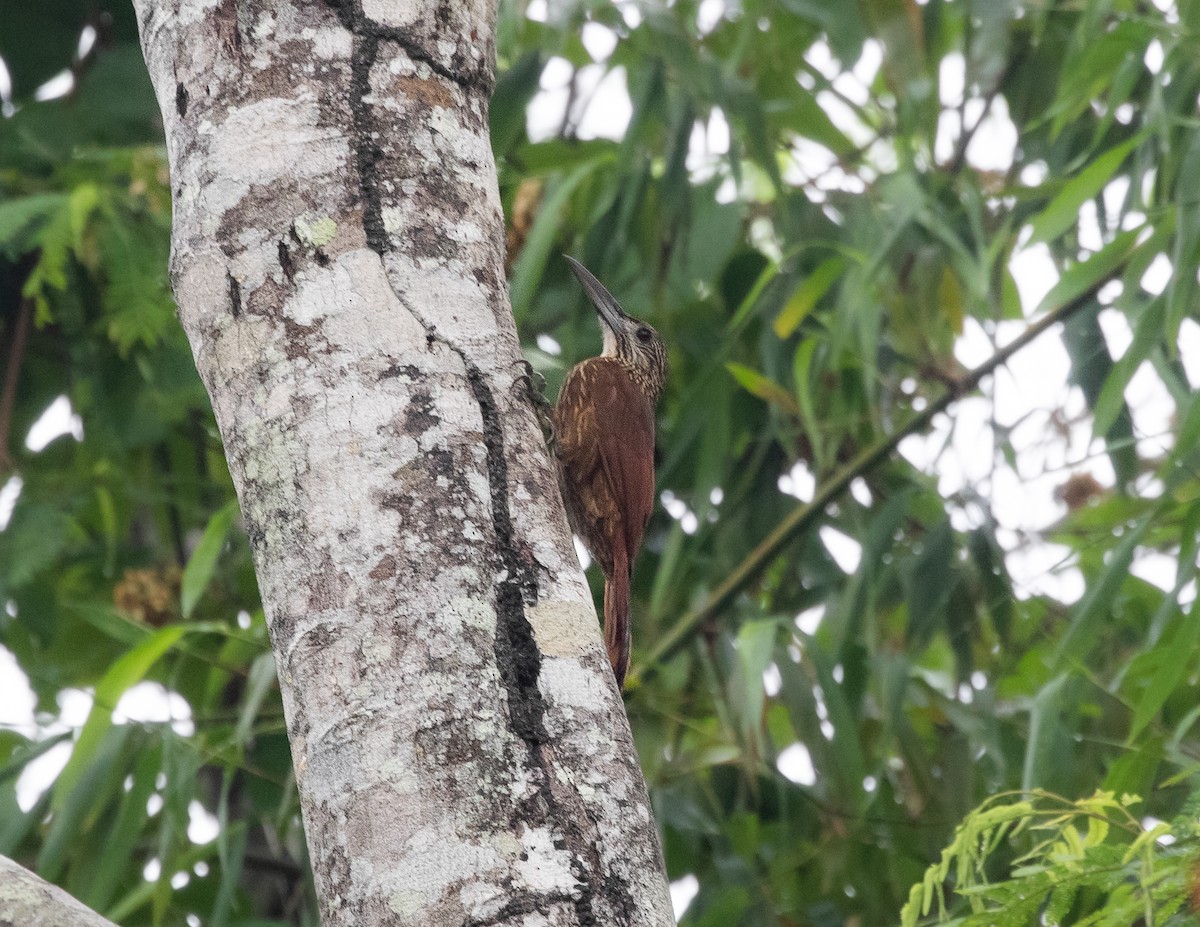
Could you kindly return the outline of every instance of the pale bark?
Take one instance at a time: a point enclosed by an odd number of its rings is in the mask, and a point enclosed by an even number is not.
[[[175,203],[172,276],[181,317],[214,407],[249,533],[279,672],[299,790],[325,925],[664,925],[672,922],[656,831],[624,712],[610,672],[537,424],[516,379],[519,353],[503,275],[503,226],[487,129],[487,102],[493,79],[493,0],[136,0],[143,47],[165,121]]]
[[[0,856],[0,927],[90,927],[117,927],[113,923],[87,907],[66,892],[7,858]]]

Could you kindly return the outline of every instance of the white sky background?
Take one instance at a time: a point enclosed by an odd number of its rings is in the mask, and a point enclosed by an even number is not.
[[[1041,534],[1067,513],[1054,491],[1072,474],[1089,473],[1107,487],[1115,480],[1101,441],[1094,440],[1082,393],[1067,384],[1068,357],[1056,333],[1048,333],[1015,356],[985,387],[984,394],[966,398],[936,420],[931,433],[906,438],[899,453],[936,478],[943,497],[969,488],[991,503],[1018,597],[1046,594],[1068,604],[1082,596],[1084,584],[1066,549],[1041,541]],[[579,138],[622,138],[633,113],[624,70],[605,66],[618,37],[603,25],[586,23],[581,38],[594,62],[575,73],[563,58],[550,59],[542,76],[540,90],[527,110],[529,133],[534,141],[555,136],[568,116]],[[80,728],[92,705],[91,693],[77,690],[62,692],[57,717],[35,717],[32,692],[13,656],[0,647],[0,724],[41,739]],[[1168,392],[1149,366],[1144,364],[1126,389],[1142,456],[1157,457],[1170,447],[1166,433],[1175,410]],[[823,190],[863,191],[862,180],[839,169],[832,153],[813,142],[798,142],[788,180],[806,185],[812,200],[821,202]],[[1004,171],[1011,165],[1018,135],[999,96],[965,152],[968,163],[976,169]],[[844,68],[821,41],[808,51],[807,60],[847,97],[864,104],[883,56],[877,43],[868,41],[859,60]],[[147,681],[131,689],[116,708],[120,720],[173,722],[183,734],[190,728],[190,709],[183,699]],[[730,140],[727,121],[717,109],[693,133],[688,165],[696,180],[722,174]],[[1045,245],[1018,250],[1010,264],[1026,313],[1031,312],[1059,278]],[[952,54],[943,59],[940,76],[943,112],[934,155],[948,159],[959,134],[958,109],[964,89],[963,56]],[[976,366],[1025,329],[1024,322],[1005,322],[991,335],[969,318],[954,353],[967,368]],[[51,405],[28,435],[27,446],[36,452],[54,440],[84,440],[83,425],[64,396]],[[16,786],[21,807],[29,808],[66,763],[71,745],[63,742],[29,765]],[[822,91],[816,97],[836,124],[856,143],[867,143],[874,136],[835,95]],[[1165,590],[1173,588],[1174,566],[1170,557],[1143,550],[1132,571]],[[862,549],[855,540],[828,526],[819,533],[834,560],[847,572],[856,570]],[[1200,325],[1189,318],[1181,331],[1180,350],[1193,388],[1200,388]],[[802,785],[813,782],[813,767],[804,744],[794,744],[780,754],[780,771]],[[1132,335],[1124,315],[1110,307],[1100,319],[1110,349],[1117,358],[1129,347]],[[1011,438],[1019,450],[1017,473],[997,457],[991,422],[1006,426],[1018,424]],[[804,501],[812,498],[813,476],[801,463],[780,478],[780,490]],[[1174,270],[1162,254],[1143,277],[1142,286],[1152,293],[1162,292]],[[1081,242],[1095,250],[1103,238],[1091,203],[1081,211]],[[0,530],[6,525],[21,489],[19,476],[0,488]],[[866,178],[892,169],[895,158],[883,142],[871,149]],[[699,526],[684,501],[666,493],[663,506],[691,533]],[[714,27],[725,10],[724,0],[702,0],[698,20],[702,33]],[[216,822],[197,805],[193,812],[193,840],[212,840]],[[699,889],[690,875],[671,886],[678,916]],[[961,530],[980,523],[980,515],[969,507],[952,507],[952,521]],[[797,618],[801,634],[813,634],[824,613],[817,608]],[[631,28],[641,21],[635,1],[617,3]],[[39,91],[43,98],[59,95],[69,89],[60,76]],[[547,0],[530,0],[528,16],[545,20]],[[983,111],[983,100],[966,101],[967,121],[974,122]],[[9,109],[7,73],[0,62],[0,103]],[[717,196],[728,202],[738,193],[728,178]],[[1161,50],[1152,48],[1146,59],[1151,70],[1161,66]],[[1037,184],[1045,175],[1034,166],[1021,179]],[[869,503],[869,492],[862,483],[851,490],[858,500]],[[778,690],[778,672],[768,671],[765,686]],[[1105,195],[1118,199],[1125,194],[1118,181]],[[566,114],[572,78],[577,85],[570,114]],[[1159,489],[1148,483],[1138,488],[1151,495]]]

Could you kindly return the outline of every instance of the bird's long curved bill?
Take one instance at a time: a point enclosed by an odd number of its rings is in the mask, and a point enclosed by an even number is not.
[[[622,328],[625,321],[629,318],[615,298],[599,280],[581,263],[568,255],[563,256],[580,282],[590,300],[605,323],[615,332]]]

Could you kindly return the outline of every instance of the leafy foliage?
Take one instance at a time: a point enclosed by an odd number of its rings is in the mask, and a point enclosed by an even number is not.
[[[556,387],[568,365],[598,348],[596,323],[558,253],[575,254],[670,343],[672,370],[659,421],[662,501],[635,575],[635,665],[626,699],[674,880],[698,880],[685,925],[889,924],[940,915],[937,899],[952,887],[945,914],[966,923],[1134,923],[1177,923],[1194,838],[1200,617],[1194,604],[1200,513],[1200,404],[1195,395],[1200,208],[1198,2],[879,0],[834,4],[797,0],[513,3],[500,4],[498,85],[490,116],[509,230],[510,293],[529,357]],[[0,121],[0,355],[11,378],[0,377],[0,520],[0,621],[0,642],[28,679],[37,721],[0,728],[0,852],[20,859],[123,925],[317,923],[282,713],[249,554],[211,413],[167,294],[169,194],[159,120],[127,3],[56,1],[22,5],[0,34],[14,92]],[[1072,387],[1024,383],[1019,358],[890,453],[874,453],[1034,318],[1074,310],[1035,343],[1044,364],[1060,346]],[[62,395],[80,424],[48,443],[25,439]],[[1122,795],[1145,795],[1137,815],[1171,822],[1169,848],[1131,816]],[[842,480],[853,490],[797,518],[800,499]],[[35,88],[66,68],[74,82],[66,96],[36,101]],[[595,93],[600,83],[628,103],[628,124]],[[44,764],[64,769],[46,793],[31,788]],[[1044,509],[1034,517],[1012,509],[1037,486]],[[984,468],[964,462],[965,447],[983,448]],[[1031,266],[1049,279],[1031,292]],[[79,57],[85,25],[96,41]]]
[[[930,867],[923,882],[914,886],[901,915],[901,927],[913,927],[936,906],[938,923],[953,923],[962,927],[1013,927],[1036,922],[1048,924],[1109,925],[1185,923],[1192,919],[1174,916],[1183,909],[1197,877],[1197,822],[1194,815],[1182,815],[1174,824],[1158,821],[1144,828],[1129,809],[1141,800],[1127,794],[1118,799],[1110,792],[1099,791],[1089,797],[1071,801],[1036,789],[1027,799],[1014,800],[1006,796],[987,801],[963,820],[938,864]],[[999,883],[988,879],[988,858],[1022,838],[1033,847],[1011,862],[1012,877]],[[970,913],[952,918],[948,917],[942,885],[952,875]]]

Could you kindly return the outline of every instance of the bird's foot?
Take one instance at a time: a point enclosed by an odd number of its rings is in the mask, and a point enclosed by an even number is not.
[[[525,371],[514,380],[514,385],[522,384],[538,419],[547,446],[552,448],[554,440],[554,429],[552,413],[553,406],[545,394],[546,382],[543,376],[524,358],[514,362]]]
[[[536,370],[528,360],[522,358],[515,361],[514,366],[522,367],[523,373],[517,377],[514,383],[522,383],[531,394],[530,399],[536,403],[550,404],[545,396],[546,384],[545,378]]]

